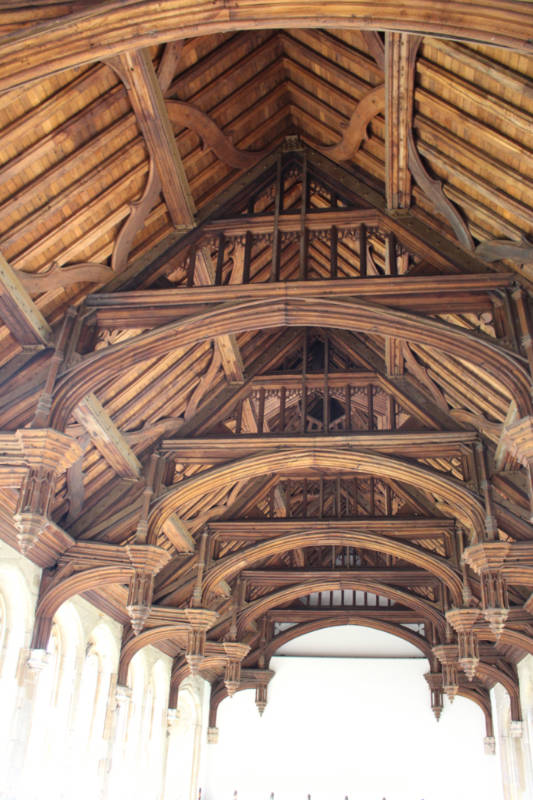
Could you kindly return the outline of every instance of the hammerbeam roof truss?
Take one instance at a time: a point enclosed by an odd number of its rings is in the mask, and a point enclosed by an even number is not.
[[[321,27],[300,27],[291,3],[279,3],[279,21],[249,21],[246,3],[233,3],[231,19],[188,32],[171,2],[175,36],[164,38],[158,4],[99,4],[80,15],[74,7],[36,3],[32,20],[13,9],[0,37],[0,178],[0,380],[0,536],[44,567],[33,645],[45,647],[55,609],[78,592],[126,625],[119,677],[124,683],[133,653],[152,643],[174,658],[171,701],[188,671],[198,671],[215,684],[212,717],[223,695],[255,686],[259,705],[265,702],[269,660],[278,645],[301,632],[341,623],[375,626],[414,642],[429,659],[433,701],[445,689],[473,698],[488,716],[487,688],[500,679],[511,695],[514,719],[521,718],[513,663],[532,648],[531,623],[533,476],[532,342],[530,322],[531,212],[533,57],[522,37],[528,10],[525,3],[492,3],[500,47],[487,44],[485,11],[479,5],[475,23],[462,3],[446,23],[432,10],[422,32],[414,21],[424,2],[407,2],[404,33],[383,16],[366,30],[336,9]],[[48,71],[37,50],[29,50],[24,70],[6,73],[6,60],[38,35],[51,64]],[[102,43],[87,52],[70,34],[97,26]],[[126,49],[113,40],[113,20],[122,24]],[[151,22],[151,43],[142,38],[143,22]]]

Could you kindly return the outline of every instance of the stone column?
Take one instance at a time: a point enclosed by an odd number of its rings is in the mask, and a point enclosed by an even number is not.
[[[13,735],[10,743],[9,768],[6,783],[6,796],[15,798],[21,796],[21,781],[24,771],[31,734],[35,701],[40,677],[48,659],[48,653],[42,649],[35,649],[29,651],[22,670],[19,698],[16,711],[13,718],[14,722]]]

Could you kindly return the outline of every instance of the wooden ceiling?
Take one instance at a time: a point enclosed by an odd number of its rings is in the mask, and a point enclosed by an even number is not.
[[[530,293],[533,267],[531,184],[533,173],[533,52],[525,34],[532,10],[521,2],[475,3],[433,4],[411,1],[402,20],[393,22],[388,4],[352,3],[325,4],[320,22],[293,4],[191,4],[185,24],[183,3],[37,3],[4,11],[0,20],[0,251],[0,366],[0,535],[45,568],[34,645],[45,646],[53,610],[71,594],[82,593],[126,626],[120,680],[138,647],[152,642],[176,658],[171,699],[191,666],[217,684],[212,708],[239,684],[237,664],[243,663],[241,687],[255,686],[263,703],[274,648],[295,633],[343,621],[380,627],[416,642],[430,658],[434,708],[447,682],[489,711],[487,688],[500,679],[512,694],[514,719],[519,719],[515,661],[533,648],[529,610],[532,446]],[[481,657],[473,684],[449,672]],[[479,653],[457,650],[467,618]],[[494,621],[494,607],[505,613],[503,634]]]

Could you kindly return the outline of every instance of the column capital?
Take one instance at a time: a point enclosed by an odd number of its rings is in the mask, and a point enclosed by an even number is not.
[[[29,650],[28,657],[26,663],[28,668],[35,673],[41,672],[48,662],[48,653],[45,649],[39,648],[34,648]]]
[[[207,740],[208,744],[218,744],[219,738],[219,731],[218,727],[209,727],[207,730]]]

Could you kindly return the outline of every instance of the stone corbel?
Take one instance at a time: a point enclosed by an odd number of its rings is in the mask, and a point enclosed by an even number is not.
[[[463,608],[459,609],[453,609],[446,612],[446,619],[455,630],[458,637],[458,663],[465,673],[471,682],[475,676],[479,662],[479,646],[477,635],[473,629],[481,614],[480,609],[468,608]]]
[[[155,576],[170,559],[170,553],[156,546],[141,544],[131,544],[126,547],[129,559],[133,569],[133,575],[130,582],[126,608],[130,617],[132,628],[135,634],[139,634],[143,628],[151,609]]]
[[[44,429],[19,429],[16,434],[27,469],[20,492],[17,508],[14,518],[20,550],[23,554],[28,555],[38,542],[47,528],[57,528],[50,516],[57,478],[76,462],[83,455],[79,444],[67,435],[49,428]]]
[[[239,642],[224,642],[223,646],[227,659],[225,668],[224,681],[228,696],[232,697],[238,689],[241,681],[241,663],[250,650],[250,646]]]
[[[459,686],[457,670],[458,664],[458,646],[455,644],[444,644],[433,647],[433,652],[442,665],[442,687],[451,704],[459,691]]]

